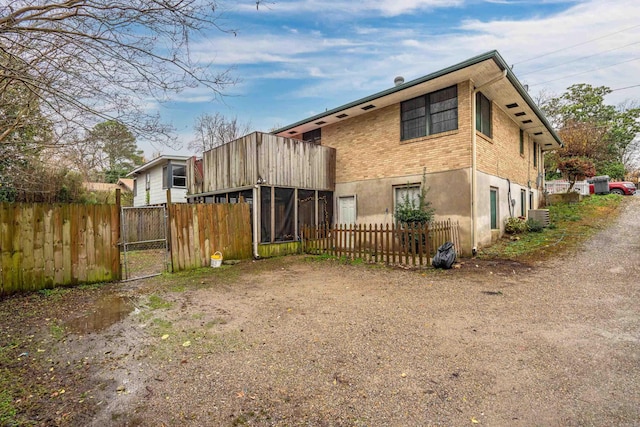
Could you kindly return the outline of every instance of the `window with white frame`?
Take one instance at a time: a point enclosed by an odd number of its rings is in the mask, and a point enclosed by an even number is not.
[[[171,163],[162,168],[162,177],[163,189],[176,187],[177,188],[186,188],[186,165],[176,165]]]
[[[171,170],[172,168],[172,187],[186,188],[186,166],[182,165],[172,165]]]
[[[418,208],[420,204],[420,184],[413,184],[409,185],[399,186],[394,187],[394,213],[396,210],[397,206],[405,203],[409,202],[413,207]]]
[[[151,175],[150,173],[146,173],[145,178],[145,188],[146,190],[150,190],[151,184]]]

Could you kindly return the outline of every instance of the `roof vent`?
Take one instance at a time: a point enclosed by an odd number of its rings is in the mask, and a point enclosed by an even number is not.
[[[404,77],[400,76],[396,76],[394,80],[394,85],[397,86],[404,84]]]

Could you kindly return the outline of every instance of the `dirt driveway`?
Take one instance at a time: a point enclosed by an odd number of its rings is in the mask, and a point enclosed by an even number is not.
[[[32,416],[44,425],[238,426],[458,426],[478,424],[492,426],[569,426],[640,425],[640,198],[628,198],[618,221],[588,242],[579,252],[533,266],[514,263],[466,260],[459,270],[418,272],[297,257],[243,263],[229,267],[112,286],[108,291],[133,303],[136,309],[122,320],[102,330],[76,328],[89,320],[73,323],[82,307],[89,307],[104,290],[80,300],[65,293],[59,298],[77,302],[74,310],[45,314],[61,320],[64,331],[57,341],[51,338],[51,328],[39,330],[34,322],[34,347],[50,345],[41,357],[69,384],[63,392],[45,393],[51,404],[51,413]]]

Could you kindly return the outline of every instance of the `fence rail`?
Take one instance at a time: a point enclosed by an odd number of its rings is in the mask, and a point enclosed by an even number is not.
[[[549,181],[545,182],[545,191],[550,194],[561,193],[566,193],[569,188],[570,184],[568,181],[557,181]],[[572,190],[572,191],[577,192],[583,195],[588,196],[590,193],[590,189],[588,181],[576,181]]]
[[[392,225],[364,224],[341,225],[333,226],[303,227],[302,234],[303,252],[311,254],[326,254],[334,256],[363,259],[369,262],[376,262],[414,266],[422,266],[429,265],[439,246],[447,241],[453,242],[457,254],[459,255],[460,246],[459,241],[459,223],[449,220],[423,225],[417,224],[409,226],[399,227]]]
[[[64,205],[17,203],[0,203],[0,296],[22,291],[33,291],[56,286],[120,280],[120,264],[118,244],[119,230],[119,209],[117,205]]]

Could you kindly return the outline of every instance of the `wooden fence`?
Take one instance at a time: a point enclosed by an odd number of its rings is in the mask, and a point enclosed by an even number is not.
[[[138,207],[134,208],[128,207],[122,209],[121,220],[123,225],[122,230],[122,241],[127,242],[139,242],[152,241],[166,238],[165,210],[161,207]]]
[[[75,204],[63,205],[15,203],[0,203],[0,296],[6,295],[20,291],[32,291],[57,286],[118,280],[121,276],[118,242],[119,234],[119,207],[115,205],[79,205]]]
[[[343,256],[354,259],[363,259],[368,262],[377,262],[413,266],[422,266],[429,265],[439,246],[448,241],[453,242],[457,254],[460,254],[459,233],[459,225],[449,220],[423,225],[418,224],[406,227],[399,227],[387,225],[346,225],[310,227],[303,228],[302,232],[303,252],[311,254],[326,254],[339,257]]]
[[[252,236],[250,216],[250,206],[246,203],[234,204],[173,204],[169,206],[170,242],[173,271],[178,271],[210,265],[210,256],[219,250],[225,259],[247,259],[252,257]]]

